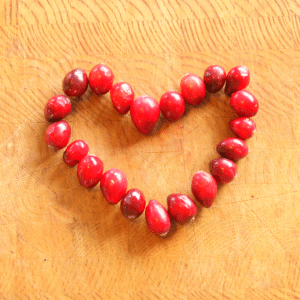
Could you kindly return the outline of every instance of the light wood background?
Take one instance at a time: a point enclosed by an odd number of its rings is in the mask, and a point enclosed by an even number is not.
[[[178,299],[187,300],[210,299],[300,299],[300,119],[300,2],[296,0],[273,1],[261,0],[183,0],[113,0],[109,1],[57,0],[0,0],[0,293],[0,299],[10,300],[21,299]],[[222,187],[211,209],[201,209],[194,223],[183,226],[174,224],[168,238],[162,239],[149,232],[143,215],[135,222],[130,222],[121,215],[119,207],[107,205],[98,187],[89,191],[80,186],[76,177],[76,168],[68,168],[62,161],[62,151],[54,152],[44,142],[44,134],[48,124],[43,117],[43,109],[49,97],[62,93],[61,81],[66,73],[77,66],[89,71],[94,65],[103,62],[110,66],[115,75],[115,82],[126,81],[132,85],[137,96],[149,94],[158,100],[163,93],[171,89],[178,90],[180,79],[189,71],[203,76],[204,69],[211,64],[220,64],[227,72],[236,65],[247,65],[252,76],[249,89],[259,99],[260,109],[256,117],[257,133],[248,143],[252,153],[238,163],[238,176],[233,182]],[[148,201],[154,198],[166,206],[166,197],[171,193],[185,193],[191,196],[190,184],[193,174],[199,170],[208,171],[209,160],[218,157],[214,147],[221,140],[232,135],[227,124],[235,116],[224,93],[208,96],[203,105],[195,108],[188,107],[183,118],[172,124],[161,119],[155,134],[145,137],[136,130],[128,115],[122,117],[113,109],[109,96],[97,97],[89,89],[84,97],[73,101],[73,111],[66,119],[72,127],[72,140],[81,139],[87,140],[91,151],[104,161],[105,169],[118,168],[126,173],[130,188],[140,188]]]

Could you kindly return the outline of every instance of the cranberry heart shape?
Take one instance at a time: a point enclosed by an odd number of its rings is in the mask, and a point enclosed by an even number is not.
[[[102,63],[94,67],[90,73],[89,80],[83,69],[76,69],[68,73],[63,82],[64,91],[70,96],[81,96],[87,88],[88,83],[95,94],[104,94],[110,91],[113,106],[118,113],[125,114],[130,110],[131,119],[138,130],[145,135],[151,134],[158,120],[161,112],[168,121],[175,122],[183,115],[185,108],[185,102],[193,106],[203,102],[207,90],[212,93],[220,91],[226,82],[225,93],[231,95],[230,104],[240,118],[230,121],[229,126],[237,138],[228,138],[220,142],[216,149],[221,157],[212,160],[209,165],[211,175],[201,170],[193,176],[191,187],[193,195],[204,207],[209,208],[213,203],[217,193],[218,187],[217,183],[222,184],[228,183],[234,179],[238,170],[234,161],[245,157],[249,151],[247,144],[243,140],[251,137],[256,129],[255,123],[249,118],[257,113],[259,107],[256,98],[249,92],[242,90],[248,86],[250,80],[249,71],[246,67],[234,67],[227,75],[222,67],[215,65],[208,67],[204,73],[204,81],[198,76],[194,74],[186,74],[180,82],[181,94],[174,91],[167,92],[160,98],[160,105],[153,97],[146,95],[134,99],[134,93],[129,83],[121,82],[113,85],[114,76],[111,70]],[[80,184],[87,188],[93,188],[100,180],[100,185],[103,196],[109,204],[116,204],[121,201],[121,212],[127,219],[136,219],[145,211],[146,219],[150,231],[164,237],[169,231],[171,225],[170,217],[182,224],[195,218],[197,211],[197,207],[189,196],[173,193],[167,197],[168,211],[157,201],[152,198],[145,209],[146,203],[143,193],[135,188],[127,191],[127,177],[120,169],[110,169],[103,174],[103,163],[97,156],[88,154],[89,148],[85,141],[76,140],[69,145],[63,155],[64,162],[71,167],[78,163],[77,174]],[[46,142],[56,150],[66,147],[72,130],[66,121],[59,121],[49,126],[45,135]],[[70,110],[68,99],[63,96],[56,96],[50,99],[45,109],[45,116],[49,121],[65,117]]]

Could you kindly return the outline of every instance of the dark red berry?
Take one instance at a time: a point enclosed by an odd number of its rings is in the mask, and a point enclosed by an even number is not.
[[[72,166],[76,165],[80,160],[88,154],[89,148],[86,142],[82,140],[75,140],[67,147],[63,155],[63,160],[67,165]]]
[[[147,223],[148,227],[152,233],[154,233],[160,236],[166,236],[170,229],[171,225],[170,218],[167,211],[158,201],[154,200],[150,200],[146,208],[145,213]]]
[[[113,85],[110,91],[111,101],[112,99],[113,106],[118,113],[122,114],[126,114],[130,109],[132,103],[134,99],[134,92],[131,86],[127,83],[123,82],[120,82]]]
[[[229,71],[227,75],[225,89],[225,93],[229,96],[230,96],[234,93],[247,87],[250,81],[250,74],[248,68],[245,66],[236,66]]]
[[[242,139],[234,138],[226,138],[217,145],[217,152],[222,156],[232,160],[238,160],[245,157],[249,153],[249,149],[247,145]]]
[[[66,97],[61,95],[56,95],[49,100],[46,105],[44,111],[45,118],[49,121],[56,121],[60,120],[64,118],[70,113],[71,109],[71,104],[70,100]]]
[[[61,120],[50,125],[47,129],[45,135],[45,140],[47,144],[57,150],[61,149],[67,146],[68,143],[71,135],[71,128],[67,121]]]
[[[104,64],[99,64],[95,66],[94,66],[90,72],[89,75],[89,83],[91,88],[94,93],[98,95],[102,94],[106,94],[112,87],[113,83],[114,75],[110,68],[108,67]]]
[[[121,170],[117,169],[110,169],[103,174],[101,178],[100,185],[101,190],[104,197],[109,204],[117,204],[125,194],[127,190],[127,180],[126,176]]]
[[[205,90],[205,85],[202,79],[198,76],[194,74],[186,74],[182,79],[180,83],[180,87],[181,93],[184,99],[188,104],[193,105],[197,105],[201,103],[205,98],[206,88]]]
[[[88,87],[88,78],[86,73],[82,69],[78,68],[69,72],[65,77],[63,81],[63,90],[65,94],[71,97],[78,97],[84,94]]]
[[[224,69],[221,66],[217,65],[213,65],[211,66],[210,66],[205,70],[203,80],[207,91],[211,93],[216,93],[222,89],[226,80],[226,73]]]
[[[93,155],[87,155],[83,158],[82,158],[78,164],[77,169],[77,176],[79,181],[81,185],[87,188],[92,188],[97,185],[97,184],[100,180],[103,172],[103,163],[97,156]]]
[[[181,94],[175,91],[169,91],[162,95],[162,96],[160,100],[160,109],[162,113],[167,120],[171,122],[177,121],[182,115],[184,113],[185,107],[185,102]]]
[[[232,107],[240,117],[250,117],[255,116],[259,108],[259,105],[257,99],[249,92],[245,90],[241,90],[241,91],[236,92],[231,96],[230,103]]]
[[[256,126],[255,122],[251,119],[250,118],[240,117],[241,118],[237,118],[229,122],[229,126],[232,131],[238,138],[243,139],[247,139],[251,138],[256,130]]]
[[[214,177],[211,175],[203,171],[197,171],[199,172],[195,173],[193,177],[191,186],[192,192],[195,197],[203,206],[207,208],[211,206],[212,205],[217,194],[217,183]]]
[[[143,212],[145,208],[146,204],[145,199],[143,194],[140,190],[136,189],[131,189],[122,197],[121,202],[120,208],[122,213],[126,218],[131,219],[135,219],[139,217]]]
[[[138,130],[142,133],[146,135],[150,133],[152,131],[156,124],[159,118],[160,114],[160,108],[158,102],[153,98],[147,95],[146,95],[138,97],[134,100],[131,106],[130,110],[131,118],[134,124]]]
[[[233,161],[226,158],[218,158],[211,161],[209,167],[210,167],[210,171],[212,175],[216,180],[218,182],[223,184],[231,182],[234,178],[236,176],[237,170],[235,163]]]
[[[178,223],[183,224],[188,221],[194,219],[197,213],[197,207],[191,198],[186,195],[180,194],[172,194],[167,197],[168,212],[171,218],[178,222]]]

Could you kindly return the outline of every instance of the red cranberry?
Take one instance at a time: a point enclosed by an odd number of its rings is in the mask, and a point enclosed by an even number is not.
[[[104,64],[99,64],[95,66],[94,66],[90,72],[89,77],[89,83],[91,88],[94,93],[98,95],[102,94],[106,94],[112,87],[113,83],[114,75],[110,68],[108,67]]]
[[[106,200],[109,204],[116,204],[119,202],[126,192],[127,188],[127,180],[126,176],[121,170],[117,169],[112,169],[107,171],[102,175],[100,183],[100,187],[103,195]]]
[[[88,154],[89,148],[86,142],[82,140],[75,140],[68,146],[63,155],[63,160],[67,165],[72,166],[76,165],[80,160]]]
[[[81,185],[87,188],[92,188],[97,185],[101,178],[103,170],[103,163],[97,156],[93,155],[87,155],[83,158],[82,158],[78,164],[77,169],[77,176],[79,181]]]
[[[211,93],[216,93],[222,89],[226,80],[226,73],[224,69],[221,66],[217,65],[212,65],[207,68],[204,73],[204,78],[203,76],[205,86],[207,91]]]
[[[203,171],[198,171],[198,172],[194,174],[191,187],[192,188],[192,192],[195,197],[203,206],[207,208],[211,206],[212,205],[217,194],[217,183],[214,177],[211,175]]]
[[[64,118],[70,113],[71,109],[71,104],[70,100],[66,97],[61,95],[56,95],[49,100],[46,105],[44,111],[45,118],[49,121],[57,121]]]
[[[185,107],[185,103],[183,98],[181,94],[177,92],[173,91],[169,91],[162,95],[162,96],[160,100],[160,109],[162,113],[167,120],[171,122],[177,121],[182,115],[184,113]]]
[[[234,93],[247,87],[250,81],[250,74],[248,68],[245,66],[237,66],[233,68],[232,68],[227,75],[225,89],[225,93],[229,96],[230,96]]]
[[[231,96],[230,103],[232,107],[240,117],[250,117],[255,116],[259,108],[259,105],[257,99],[249,92],[245,90],[241,90],[241,91],[236,92]]]
[[[123,197],[121,201],[121,206],[120,204],[121,211],[124,216],[129,219],[135,219],[139,217],[143,212],[145,208],[146,204],[145,199],[143,194],[140,190],[136,189],[130,189]]]
[[[46,131],[45,136],[45,140],[47,144],[57,150],[61,149],[67,146],[68,143],[71,135],[71,128],[67,121],[62,120],[54,123],[49,126]]]
[[[226,158],[218,158],[211,161],[209,167],[210,167],[210,171],[213,176],[216,180],[218,182],[223,184],[231,182],[234,178],[236,176],[237,170],[235,163],[233,161]]]
[[[180,194],[172,194],[167,197],[168,212],[171,218],[178,222],[178,223],[183,224],[188,221],[194,219],[197,213],[197,207],[190,197],[186,195]]]
[[[226,138],[217,145],[217,152],[222,156],[232,160],[238,160],[248,155],[249,149],[247,145],[242,139],[234,138]]]
[[[180,87],[181,93],[186,102],[191,105],[197,105],[204,101],[205,97],[205,92],[206,92],[204,83],[200,77],[194,74],[186,74],[182,79],[180,83]]]
[[[237,118],[229,122],[229,126],[232,131],[238,138],[243,139],[247,139],[251,138],[256,130],[256,126],[255,122],[251,119],[250,118],[240,117],[241,118]]]
[[[146,96],[141,96],[137,98],[136,99],[132,104],[130,110],[131,117],[134,124],[138,130],[142,133],[146,135],[150,133],[152,131],[156,124],[160,115],[160,110],[159,105],[155,99],[149,96],[145,95]]]
[[[170,229],[171,225],[170,218],[167,211],[158,201],[154,200],[150,200],[150,201],[147,206],[145,212],[146,219],[148,227],[152,233],[154,233],[160,236],[166,236]]]
[[[110,91],[111,101],[112,99],[113,106],[118,113],[122,114],[126,114],[130,109],[132,103],[134,99],[134,92],[131,86],[127,83],[123,82],[120,82],[113,85]]]
[[[84,94],[88,87],[88,78],[86,73],[82,69],[78,68],[69,72],[65,77],[63,81],[63,90],[65,94],[71,97],[78,97]]]

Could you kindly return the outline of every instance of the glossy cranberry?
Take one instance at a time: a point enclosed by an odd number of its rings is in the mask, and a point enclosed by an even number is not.
[[[211,66],[210,66],[205,70],[203,79],[207,91],[211,93],[216,93],[222,89],[226,80],[226,73],[224,69],[221,66],[217,65],[213,65]]]
[[[256,126],[255,122],[251,119],[250,118],[240,117],[241,118],[237,118],[229,122],[229,126],[232,131],[236,136],[237,137],[241,139],[247,139],[251,138],[256,130]]]
[[[162,96],[160,100],[160,109],[162,113],[167,120],[171,122],[177,121],[182,115],[184,113],[185,107],[185,102],[181,94],[177,92],[173,91],[169,91],[162,95]]]
[[[47,129],[45,135],[45,140],[47,144],[57,150],[61,149],[67,146],[68,143],[71,135],[71,128],[67,121],[61,120],[50,125]]]
[[[60,120],[64,118],[70,113],[71,109],[71,104],[70,100],[66,97],[61,95],[56,95],[49,100],[46,105],[44,111],[45,118],[49,121],[56,121]]]
[[[218,182],[223,184],[231,182],[234,178],[236,176],[237,170],[235,163],[233,161],[226,158],[218,158],[211,161],[209,167],[210,167],[210,171],[213,176],[216,180]]]
[[[87,155],[83,158],[82,158],[78,164],[77,169],[77,176],[79,181],[81,185],[87,188],[92,188],[97,185],[97,184],[100,180],[103,172],[103,163],[97,156],[93,155]]]
[[[125,194],[127,190],[127,180],[126,176],[121,170],[117,169],[110,169],[103,174],[101,178],[100,185],[101,190],[104,197],[109,204],[117,204]]]
[[[205,91],[206,93],[205,85],[202,79],[198,76],[194,74],[186,74],[182,79],[180,83],[180,87],[181,93],[184,99],[188,104],[193,105],[197,105],[204,101],[205,97]]]
[[[112,99],[113,106],[118,113],[122,114],[126,114],[130,109],[132,103],[134,99],[134,92],[131,86],[127,83],[123,82],[120,82],[113,85],[110,91],[111,101]]]
[[[65,94],[71,97],[79,97],[84,94],[88,87],[88,78],[86,73],[82,69],[78,68],[69,72],[65,77],[63,81],[63,90]]]
[[[191,198],[186,195],[182,194],[172,194],[167,197],[168,212],[170,217],[176,221],[181,224],[183,224],[190,220],[194,219],[197,213],[197,207]]]
[[[143,194],[140,190],[136,189],[130,189],[122,198],[120,208],[122,213],[126,218],[131,219],[135,219],[139,217],[143,212],[145,209],[146,204],[145,199]]]
[[[250,74],[248,68],[245,66],[236,66],[229,71],[226,78],[225,93],[229,96],[230,96],[237,91],[242,90],[247,87],[250,81]]]
[[[112,87],[113,83],[114,75],[110,68],[108,67],[104,64],[99,64],[95,66],[94,66],[90,72],[89,75],[89,83],[91,88],[94,93],[98,95],[102,94],[106,94]]]
[[[154,233],[160,236],[166,236],[170,229],[171,225],[170,218],[167,211],[158,201],[154,200],[150,200],[146,208],[145,212],[146,220],[148,227],[152,233]]]
[[[232,160],[238,160],[245,157],[249,153],[249,149],[247,145],[242,139],[234,138],[226,138],[217,145],[217,152],[222,156]]]
[[[231,96],[230,103],[232,107],[240,117],[250,117],[255,116],[259,108],[259,105],[257,99],[249,92],[245,90],[241,90],[241,91],[236,92]]]
[[[63,155],[63,160],[67,165],[72,166],[76,165],[80,160],[88,154],[89,148],[86,142],[82,140],[75,140],[67,147]]]
[[[153,98],[149,96],[145,95],[137,98],[133,102],[130,109],[131,118],[134,124],[138,130],[142,133],[146,135],[150,133],[152,131],[156,124],[159,118],[160,114],[160,108],[158,102]]]
[[[192,188],[192,192],[195,197],[201,204],[202,205],[207,208],[211,206],[212,205],[217,194],[217,183],[214,177],[211,175],[203,171],[198,171],[198,172],[194,174],[191,187]]]

